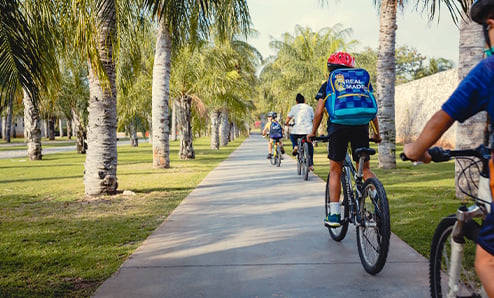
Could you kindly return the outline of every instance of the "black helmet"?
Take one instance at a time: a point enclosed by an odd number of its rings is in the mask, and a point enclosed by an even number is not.
[[[475,0],[470,10],[470,15],[473,21],[478,22],[476,23],[483,24],[485,21],[485,19],[489,10],[494,8],[494,0]]]
[[[275,119],[276,119],[277,115],[277,113],[276,112],[272,112],[272,118]]]

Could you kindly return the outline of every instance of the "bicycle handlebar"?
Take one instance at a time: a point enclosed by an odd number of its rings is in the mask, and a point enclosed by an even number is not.
[[[450,150],[439,147],[433,147],[427,150],[431,156],[431,160],[435,162],[441,162],[448,161],[455,157],[475,157],[479,158],[484,161],[490,159],[490,150],[485,145],[481,145],[474,149],[456,150]],[[399,155],[402,161],[411,161],[403,152]]]
[[[313,137],[309,140],[313,141],[328,142],[329,140],[329,136],[323,135],[317,137]],[[370,143],[371,142],[378,143],[378,140],[371,138],[369,138]]]

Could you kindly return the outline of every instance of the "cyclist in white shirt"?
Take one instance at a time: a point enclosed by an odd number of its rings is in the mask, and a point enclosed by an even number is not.
[[[296,156],[298,148],[297,143],[298,139],[304,137],[312,131],[313,122],[314,116],[314,112],[312,107],[305,103],[305,99],[302,94],[298,93],[296,99],[297,104],[291,107],[290,111],[287,116],[285,123],[286,127],[293,118],[294,122],[294,125],[290,133],[290,137],[292,144],[293,151],[292,155]],[[309,150],[310,162],[309,166],[310,170],[313,170],[313,147],[311,142],[308,142],[309,146]]]

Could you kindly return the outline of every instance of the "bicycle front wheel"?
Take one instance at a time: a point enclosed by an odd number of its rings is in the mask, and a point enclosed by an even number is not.
[[[446,297],[450,290],[448,284],[448,275],[452,266],[451,261],[452,239],[451,235],[456,222],[456,215],[454,214],[441,220],[436,229],[432,240],[429,263],[429,278],[431,297],[435,298]],[[457,291],[454,297],[488,297],[483,291],[481,284],[475,273],[474,263],[476,246],[475,242],[464,237],[465,239],[461,261],[460,268],[459,280],[455,283],[454,288],[451,292]],[[479,225],[475,221],[470,221],[464,224],[464,229],[474,230],[479,229]]]
[[[357,243],[359,255],[363,266],[366,271],[371,274],[376,274],[381,271],[385,264],[389,248],[389,242],[391,233],[390,226],[390,219],[388,201],[383,185],[377,178],[368,178],[363,185],[363,192],[362,197],[359,202],[359,209],[360,223],[357,227]]]
[[[345,172],[343,172],[341,178],[341,191],[339,200],[340,204],[340,213],[342,217],[341,226],[337,228],[327,227],[330,235],[332,239],[336,241],[340,241],[344,239],[347,233],[349,222],[347,219],[349,218],[349,199],[346,191],[345,190],[347,181]],[[328,174],[326,186],[325,203],[326,209],[326,218],[330,212],[330,201],[329,186],[330,174]]]

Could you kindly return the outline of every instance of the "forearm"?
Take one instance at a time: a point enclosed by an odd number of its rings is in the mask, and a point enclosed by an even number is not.
[[[324,102],[323,100],[319,100],[318,105],[316,109],[316,111],[314,115],[312,133],[310,134],[317,135],[317,130],[321,122],[323,117],[324,107]]]
[[[432,145],[436,143],[446,130],[456,121],[441,109],[432,116],[423,129],[416,141],[410,144],[407,144],[404,149],[405,155],[412,160],[416,160],[428,162],[430,161],[430,155],[426,152]]]

